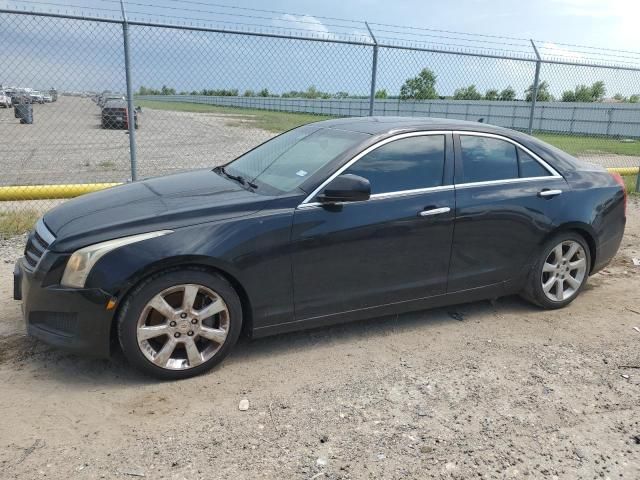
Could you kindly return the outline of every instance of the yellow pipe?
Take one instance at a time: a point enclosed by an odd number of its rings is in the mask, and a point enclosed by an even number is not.
[[[14,201],[29,200],[52,199],[63,199],[76,197],[85,194],[120,185],[122,183],[93,183],[91,184],[72,184],[50,185],[14,186],[8,186],[0,187],[0,201]],[[622,175],[635,175],[639,173],[640,167],[618,167],[606,169],[611,172],[616,172]]]
[[[619,173],[621,175],[635,175],[639,173],[640,167],[620,167],[618,168],[607,168],[608,171],[613,172]]]
[[[58,199],[71,198],[92,192],[119,185],[121,183],[95,183],[91,184],[72,184],[50,185],[16,186],[10,186],[0,187],[0,201],[34,200],[45,199]]]

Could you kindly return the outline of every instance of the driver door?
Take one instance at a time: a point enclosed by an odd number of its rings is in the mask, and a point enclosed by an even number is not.
[[[452,184],[452,136],[445,132],[419,132],[400,135],[383,141],[366,150],[336,173],[353,174],[366,178],[371,184],[370,200],[328,204],[322,204],[314,198],[298,207],[294,214],[292,237],[295,316],[297,321],[325,317],[443,294],[446,290],[455,208],[455,194]]]

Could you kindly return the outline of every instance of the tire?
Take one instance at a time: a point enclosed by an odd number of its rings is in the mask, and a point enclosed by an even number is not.
[[[206,372],[222,361],[229,353],[237,341],[242,329],[242,308],[240,300],[234,288],[221,276],[198,267],[191,267],[164,271],[143,281],[126,297],[117,315],[118,338],[125,357],[139,371],[162,380],[171,380],[189,378]],[[193,297],[193,302],[184,297]],[[184,308],[186,303],[193,308]],[[204,312],[201,319],[198,312]],[[211,317],[206,315],[215,311]],[[164,299],[164,304],[158,298]]]
[[[525,288],[521,295],[527,300],[545,309],[558,309],[567,305],[577,298],[586,284],[591,266],[590,250],[586,241],[580,234],[570,231],[557,233],[547,241],[541,250],[538,258],[532,268]],[[557,258],[561,250],[563,256]],[[574,248],[577,250],[571,255]]]

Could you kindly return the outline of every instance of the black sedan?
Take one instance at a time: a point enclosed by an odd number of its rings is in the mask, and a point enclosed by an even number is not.
[[[88,355],[108,356],[118,342],[131,364],[159,378],[184,378],[206,371],[225,358],[242,333],[255,337],[365,318],[519,293],[541,308],[560,308],[575,300],[589,277],[609,263],[619,247],[624,231],[626,195],[620,178],[524,134],[479,123],[432,119],[375,117],[324,121],[293,129],[261,145],[223,167],[144,180],[74,199],[46,213],[29,237],[24,256],[15,267],[15,299],[22,299],[28,333],[46,342]]]

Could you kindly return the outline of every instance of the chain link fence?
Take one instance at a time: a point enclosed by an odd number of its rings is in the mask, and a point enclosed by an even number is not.
[[[578,58],[560,59],[543,57],[533,45],[529,53],[501,50],[501,54],[417,47],[379,36],[368,26],[357,39],[292,35],[151,23],[118,19],[0,10],[0,103],[20,108],[0,108],[0,135],[2,163],[0,174],[0,222],[27,223],[66,197],[139,178],[223,164],[279,132],[301,124],[333,116],[427,116],[479,121],[529,132],[585,160],[633,173],[640,163],[640,70],[634,66],[584,63]]]

